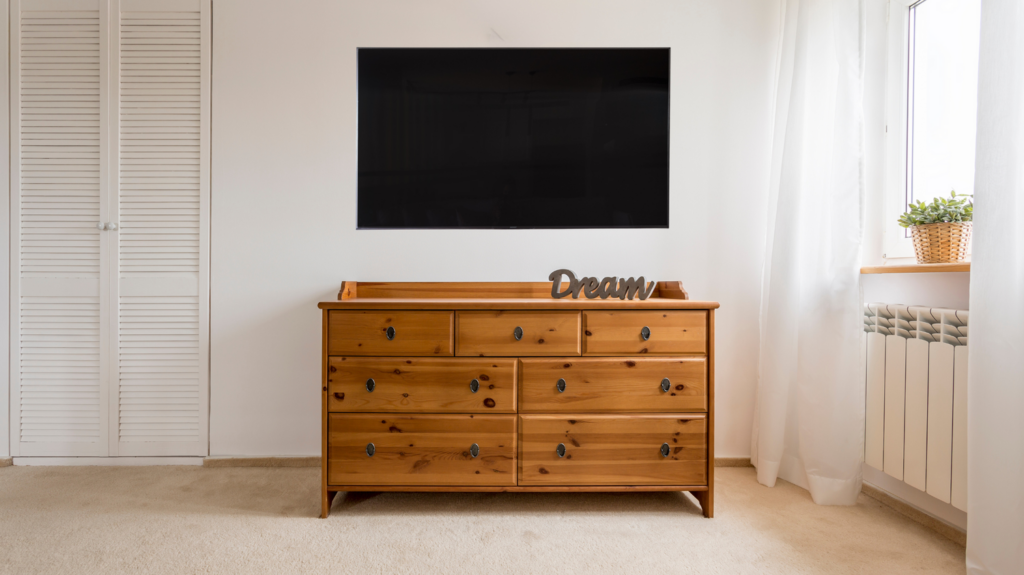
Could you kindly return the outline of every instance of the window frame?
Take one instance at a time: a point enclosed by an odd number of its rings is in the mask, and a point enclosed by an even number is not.
[[[886,157],[883,238],[883,259],[914,257],[913,241],[898,223],[898,218],[906,211],[906,196],[908,184],[908,114],[910,91],[909,51],[910,47],[910,8],[921,0],[890,0],[888,10],[886,92]]]
[[[913,144],[910,140],[910,101],[913,96],[912,73],[910,57],[912,34],[912,8],[928,0],[889,0],[887,18],[887,54],[885,106],[885,125],[884,212],[882,252],[883,260],[910,258],[915,257],[912,238],[907,230],[898,224],[899,217],[906,212],[910,180],[909,165]],[[971,256],[970,244],[966,255]]]

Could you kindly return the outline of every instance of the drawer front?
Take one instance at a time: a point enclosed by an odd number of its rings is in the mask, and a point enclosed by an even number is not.
[[[621,311],[583,311],[584,332],[583,355],[620,355],[706,353],[707,311],[637,311],[625,310]]]
[[[698,486],[707,485],[706,419],[704,415],[696,414],[615,416],[614,415],[524,415],[520,417],[520,485],[550,486],[573,485],[665,485]],[[662,456],[662,444],[668,444],[668,456]],[[564,446],[564,455],[560,456],[557,449],[560,444]]]
[[[328,441],[328,484],[341,486],[404,485],[425,485],[454,486],[469,485],[508,486],[516,484],[515,436],[516,418],[512,415],[410,415],[330,414],[329,418]],[[471,447],[475,443],[479,448],[478,456],[473,457]],[[373,443],[373,456],[368,454],[367,446]]]
[[[365,356],[453,356],[453,311],[344,311],[332,310],[329,315],[328,355]]]
[[[328,385],[328,411],[340,412],[516,413],[516,359],[436,358],[384,358],[330,357],[329,362]]]
[[[580,311],[459,311],[456,320],[456,356],[556,356],[580,354]],[[516,333],[521,333],[521,337],[517,340]]]
[[[589,358],[523,359],[520,406],[522,412],[702,412],[707,410],[706,385],[706,360],[702,357],[678,358]]]

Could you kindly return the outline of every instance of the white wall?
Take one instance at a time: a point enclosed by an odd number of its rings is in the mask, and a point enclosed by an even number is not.
[[[774,70],[780,19],[778,0],[657,1],[519,0],[512,2],[437,0],[334,1],[216,0],[213,13],[213,70],[211,455],[317,455],[320,450],[320,300],[334,299],[341,280],[544,281],[552,270],[567,267],[586,275],[644,275],[650,279],[681,280],[694,298],[721,301],[717,330],[717,456],[748,456],[753,397],[757,371],[759,288],[763,254]],[[670,230],[356,231],[356,48],[377,46],[666,46],[672,49]]]

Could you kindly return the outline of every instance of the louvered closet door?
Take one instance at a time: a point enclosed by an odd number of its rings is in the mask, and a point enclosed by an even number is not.
[[[208,0],[120,0],[117,58],[118,171],[117,202],[118,212],[117,305],[110,320],[118,325],[115,344],[111,350],[116,371],[116,391],[111,397],[111,438],[118,455],[205,455],[208,451],[208,355],[209,73],[210,13]]]
[[[107,68],[103,58],[107,30],[104,7],[94,0],[12,0],[10,21],[12,249],[11,321],[12,451],[14,456],[51,455],[76,456],[108,454],[108,374],[103,360],[109,327],[103,310],[109,283],[109,240],[97,227],[108,209],[103,191],[107,184],[104,148],[107,142],[105,99]]]

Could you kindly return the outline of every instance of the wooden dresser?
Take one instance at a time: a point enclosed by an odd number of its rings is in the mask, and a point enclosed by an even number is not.
[[[659,282],[648,300],[551,298],[551,283],[388,283],[344,282],[337,301],[323,302],[322,483],[322,517],[327,517],[335,493],[343,491],[691,491],[709,518],[713,516],[714,428],[714,312],[717,302],[690,301],[678,282]]]

